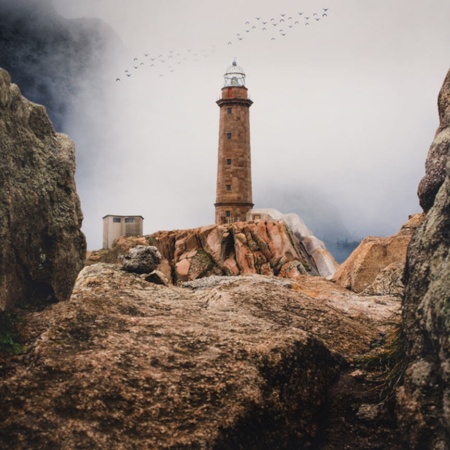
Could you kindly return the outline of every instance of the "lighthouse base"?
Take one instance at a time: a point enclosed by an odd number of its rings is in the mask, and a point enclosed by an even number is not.
[[[246,217],[248,212],[255,206],[251,203],[215,203],[215,224],[224,224],[243,221],[246,221]]]

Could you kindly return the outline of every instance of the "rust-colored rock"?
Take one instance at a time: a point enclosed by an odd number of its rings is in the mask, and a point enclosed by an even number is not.
[[[400,263],[404,267],[406,256],[407,248],[413,233],[423,220],[423,214],[415,214],[405,223],[397,234],[384,238],[374,237],[370,236],[364,239],[361,243],[352,253],[349,257],[339,268],[333,278],[335,282],[343,287],[358,293],[363,291],[375,282],[376,279],[385,268],[392,264]],[[387,286],[386,282],[379,285]]]
[[[117,448],[168,449],[307,448],[318,431],[318,417],[327,397],[327,391],[343,367],[352,362],[355,355],[367,350],[399,303],[387,297],[382,300],[357,295],[319,277],[301,276],[298,281],[255,275],[239,277],[208,277],[186,283],[186,288],[161,286],[146,282],[144,276],[125,272],[116,265],[97,264],[85,268],[80,274],[70,301],[59,303],[43,311],[30,313],[23,326],[29,337],[29,350],[12,371],[1,378],[2,406],[0,410],[0,447],[18,450],[34,448],[94,448],[99,450]]]
[[[90,253],[88,264],[99,262],[115,262],[118,256],[125,253],[132,247],[138,245],[152,245],[157,247],[163,258],[158,268],[174,284],[213,275],[230,275],[259,274],[293,278],[306,273],[318,275],[315,263],[292,233],[284,221],[267,220],[255,222],[238,222],[231,224],[206,226],[189,230],[161,231],[147,236],[135,238],[118,238],[111,251],[105,250]]]

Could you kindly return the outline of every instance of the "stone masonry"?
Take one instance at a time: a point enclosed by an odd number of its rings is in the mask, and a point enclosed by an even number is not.
[[[253,102],[247,97],[247,88],[243,86],[228,86],[222,88],[222,97],[217,102],[220,108],[219,145],[218,156],[217,190],[215,208],[215,224],[222,224],[239,221],[245,221],[247,212],[253,207],[252,198],[251,166],[249,109]]]

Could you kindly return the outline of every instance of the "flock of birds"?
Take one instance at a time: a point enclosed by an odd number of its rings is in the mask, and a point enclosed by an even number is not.
[[[329,9],[323,7],[321,11],[308,14],[301,11],[291,14],[282,13],[277,16],[266,18],[258,16],[244,22],[244,29],[240,30],[226,45],[230,46],[238,44],[248,39],[252,34],[261,33],[270,41],[276,41],[282,39],[299,27],[307,27],[327,18]],[[197,62],[215,52],[218,46],[214,45],[208,49],[199,50],[188,48],[181,51],[170,50],[169,52],[157,54],[144,53],[143,56],[133,58],[132,64],[124,71],[123,75],[117,76],[116,82],[132,77],[134,71],[147,67],[157,70],[159,69],[159,76],[163,77],[165,73],[174,72],[177,68],[185,62],[192,61]]]

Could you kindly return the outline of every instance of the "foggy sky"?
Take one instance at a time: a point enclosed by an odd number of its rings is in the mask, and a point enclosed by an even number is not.
[[[96,68],[106,79],[106,96],[99,96],[86,84],[65,128],[78,147],[77,183],[85,218],[83,227],[90,250],[101,247],[102,217],[107,214],[144,215],[144,233],[165,229],[181,229],[213,223],[217,164],[219,109],[215,102],[219,96],[225,71],[235,56],[247,75],[246,85],[254,103],[250,111],[254,207],[275,207],[285,212],[300,212],[310,228],[323,238],[382,236],[395,233],[411,214],[420,211],[415,191],[423,174],[426,155],[438,125],[437,96],[448,69],[450,1],[446,0],[336,0],[324,2],[295,0],[270,1],[142,0],[53,0],[58,12],[68,18],[97,17],[109,24],[118,35],[127,51],[115,54],[110,65]],[[258,21],[281,18],[282,13],[301,21],[300,25],[286,29],[286,36],[280,36],[278,29],[244,31]],[[163,54],[166,60],[158,66],[149,67],[149,58]],[[322,18],[307,26],[298,12]],[[177,52],[181,57],[180,64],[172,63]],[[328,17],[320,17],[326,7]]]

